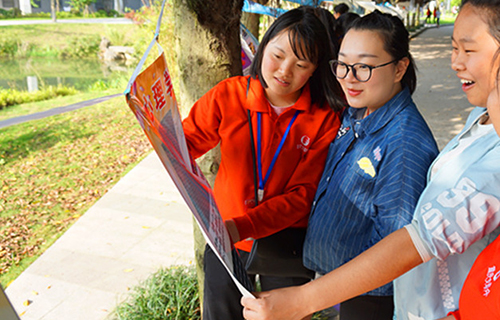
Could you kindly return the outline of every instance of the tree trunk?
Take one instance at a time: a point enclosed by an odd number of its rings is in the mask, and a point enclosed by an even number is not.
[[[259,39],[259,34],[260,16],[262,15],[251,13],[243,12],[242,15],[242,22],[249,31],[258,39]]]
[[[243,0],[174,0],[174,10],[177,63],[179,70],[179,92],[177,98],[183,114],[205,93],[223,79],[241,74],[241,49],[239,29]],[[209,181],[213,184],[220,160],[220,150],[216,148],[211,151],[198,163]],[[200,292],[200,299],[202,302],[203,284],[203,264],[204,240],[199,230],[195,230],[195,252]]]
[[[51,14],[52,22],[54,22],[54,24],[57,20],[56,15],[56,1],[58,0],[52,0],[50,1],[51,5]]]
[[[259,33],[260,19],[261,15],[252,13],[248,13],[244,12],[242,14],[242,22],[249,31],[258,39],[259,39]],[[264,5],[268,3],[269,0],[257,0],[253,2],[256,2]]]

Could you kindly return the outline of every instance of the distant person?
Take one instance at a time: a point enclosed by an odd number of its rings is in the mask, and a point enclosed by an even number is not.
[[[305,10],[312,10],[317,17],[322,21],[327,31],[328,36],[331,40],[332,50],[334,54],[334,58],[337,59],[337,54],[340,46],[340,42],[341,38],[339,38],[338,34],[338,30],[342,29],[339,22],[338,22],[330,11],[324,8],[320,7],[313,7],[303,6],[302,8]]]
[[[432,22],[431,21],[431,17],[432,13],[429,7],[427,9],[425,22],[428,23]]]
[[[436,7],[436,12],[435,10],[436,17],[436,21],[438,29],[440,25],[440,20],[441,12],[439,8],[440,7]]]
[[[437,6],[435,7],[434,8],[433,13],[434,23],[436,23],[437,16],[437,12],[438,8]]]
[[[334,14],[335,19],[337,19],[342,15],[348,12],[349,12],[349,7],[348,5],[344,3],[340,3],[334,7],[334,11],[333,16]]]
[[[339,40],[341,41],[346,32],[354,21],[361,17],[360,16],[360,15],[356,13],[352,12],[348,12],[343,14],[337,19],[337,29],[336,31],[339,36]]]

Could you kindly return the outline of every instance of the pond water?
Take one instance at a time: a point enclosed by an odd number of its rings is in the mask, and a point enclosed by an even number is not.
[[[50,58],[31,58],[27,59],[0,59],[0,89],[32,90],[45,85],[56,85],[60,84],[74,87],[81,91],[86,91],[90,86],[98,81],[111,82],[123,78],[127,79],[131,76],[134,66],[126,66],[123,64],[117,64],[107,65],[96,59],[92,60],[79,59],[65,60]]]

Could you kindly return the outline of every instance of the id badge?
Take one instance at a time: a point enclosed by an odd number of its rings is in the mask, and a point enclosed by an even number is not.
[[[258,199],[259,203],[261,202],[264,196],[264,190],[259,188],[258,191]]]

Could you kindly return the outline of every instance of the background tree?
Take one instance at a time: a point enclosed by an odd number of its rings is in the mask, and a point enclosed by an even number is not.
[[[252,13],[243,12],[242,15],[241,21],[252,34],[253,34],[258,40],[260,35],[259,32],[260,19],[261,15]],[[265,5],[270,1],[268,0],[255,0],[254,2]]]
[[[176,47],[179,85],[177,97],[179,105],[183,114],[205,93],[223,79],[241,74],[241,48],[239,30],[243,0],[174,0],[174,12]],[[220,150],[216,147],[197,163],[212,184],[220,162]],[[200,299],[202,299],[203,285],[203,272],[202,266],[204,247],[204,240],[195,223],[195,256],[200,287]]]
[[[79,12],[82,12],[83,10],[83,15],[86,16],[90,13],[90,7],[89,7],[91,4],[96,2],[98,0],[70,0],[70,6],[75,10]]]
[[[56,5],[57,0],[52,0],[50,1],[51,5],[51,17],[53,22],[56,22],[56,15],[57,7],[56,9],[57,3]]]

